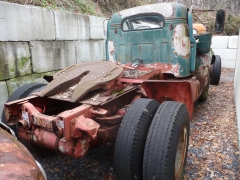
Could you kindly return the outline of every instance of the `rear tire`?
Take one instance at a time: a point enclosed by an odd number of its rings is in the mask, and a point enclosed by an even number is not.
[[[149,127],[156,111],[159,105],[159,104],[156,100],[146,99],[138,99],[132,104],[123,119],[120,126],[117,137],[115,148],[115,152],[114,156],[116,171],[117,179],[123,180],[142,179],[142,174],[143,156],[145,143]]]
[[[211,77],[210,84],[213,85],[218,85],[220,80],[221,72],[221,57],[218,55],[216,55],[215,63],[214,63],[212,68]]]
[[[186,160],[189,138],[189,117],[187,109],[185,105],[181,103],[177,102],[170,101],[166,101],[161,104],[158,109],[154,117],[149,129],[145,146],[143,164],[143,179],[146,180],[158,179],[165,180],[170,180],[177,179],[175,180],[183,179],[184,171]]]
[[[31,96],[31,95],[33,92],[37,92],[43,89],[46,85],[47,84],[33,83],[29,83],[31,84],[27,84],[19,88],[11,95],[7,101],[8,102],[13,101]],[[46,157],[55,153],[55,151],[38,146],[34,144],[32,144],[23,140],[18,137],[18,128],[17,124],[13,124],[15,125],[8,125],[15,133],[18,139],[32,154],[36,153],[38,155],[42,157]],[[2,122],[6,124],[6,120],[4,111],[3,110],[2,117]]]

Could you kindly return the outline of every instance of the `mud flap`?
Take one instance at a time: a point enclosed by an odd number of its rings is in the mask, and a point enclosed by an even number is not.
[[[159,81],[153,80],[148,80],[150,81],[145,81],[142,83],[142,87],[143,87],[146,93],[148,98],[155,99],[161,103],[165,101],[175,101],[183,103],[187,106],[189,116],[190,120],[192,120],[193,110],[193,103],[192,96],[191,83],[187,81],[169,81],[163,80],[165,81],[157,80]]]

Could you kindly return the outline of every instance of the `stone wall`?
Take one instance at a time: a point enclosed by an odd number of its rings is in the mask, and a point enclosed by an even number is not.
[[[237,57],[238,40],[238,36],[214,36],[212,39],[212,43],[211,47],[216,55],[220,55],[221,57],[222,67],[229,68],[235,68],[235,64]]]
[[[50,74],[65,67],[81,62],[101,60],[105,60],[105,37],[103,33],[103,22],[104,18],[92,16],[81,15],[45,9],[32,6],[27,6],[0,1],[0,94],[0,119],[2,114],[3,105],[11,94],[19,87],[30,82],[35,82],[44,83],[42,76],[45,74]]]
[[[240,148],[240,82],[239,84],[240,80],[240,39],[239,37],[238,42],[237,59],[235,68],[234,85],[235,102],[236,108],[236,116],[238,128],[238,138],[239,150]]]

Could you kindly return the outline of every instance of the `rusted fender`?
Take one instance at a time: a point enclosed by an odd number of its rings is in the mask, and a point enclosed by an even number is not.
[[[174,81],[160,80],[154,81],[148,80],[150,81],[143,81],[142,85],[146,93],[148,98],[155,99],[159,101],[161,103],[165,101],[175,101],[183,103],[187,106],[188,112],[190,119],[192,119],[193,109],[193,104],[194,100],[193,99],[191,83],[187,81]]]
[[[11,135],[6,131],[0,128],[0,179],[20,179],[45,180],[44,176],[41,171],[40,171],[36,162],[29,151],[14,137]]]

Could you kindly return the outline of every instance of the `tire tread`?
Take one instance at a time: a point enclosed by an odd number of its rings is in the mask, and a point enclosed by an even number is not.
[[[175,145],[174,142],[175,142],[174,135],[177,133],[180,119],[177,117],[181,117],[184,113],[186,116],[186,106],[181,103],[167,101],[162,103],[155,114],[148,133],[144,152],[143,175],[143,179],[159,179],[168,180],[174,172],[172,166],[175,166],[171,160],[173,158],[172,151]],[[187,123],[189,129],[189,118],[187,113]]]
[[[210,84],[213,85],[218,85],[220,80],[221,72],[221,57],[218,55],[216,55],[216,59],[214,65],[213,63],[213,67],[211,77]]]
[[[151,121],[150,116],[153,117],[159,105],[159,104],[156,100],[144,99],[139,99],[132,104],[123,119],[119,129],[115,147],[115,163],[117,178],[120,179],[130,180],[133,179],[142,179],[142,160],[144,147],[146,138]]]

